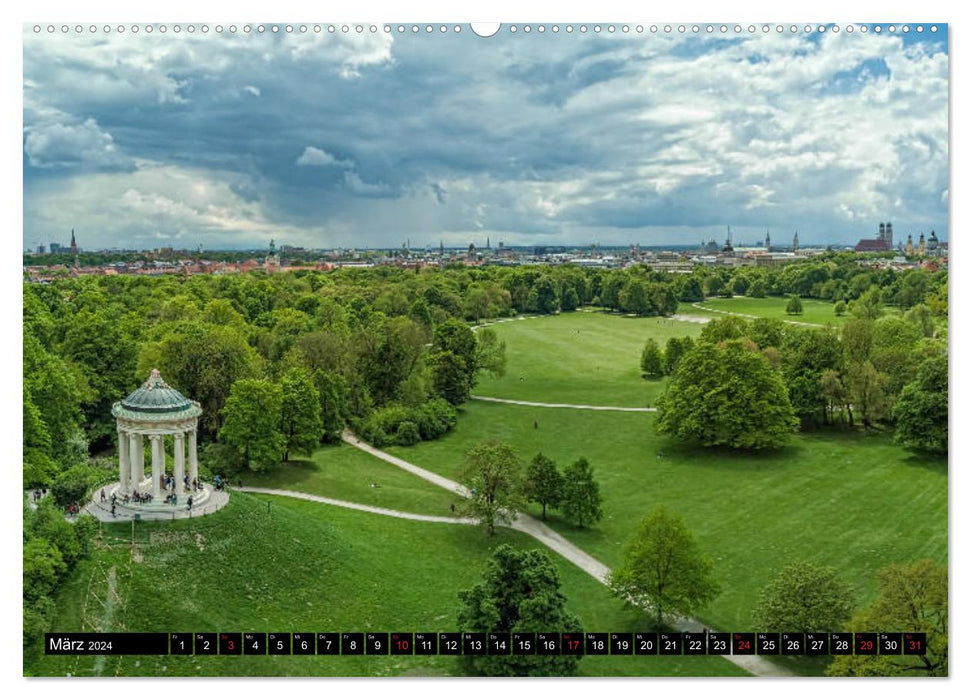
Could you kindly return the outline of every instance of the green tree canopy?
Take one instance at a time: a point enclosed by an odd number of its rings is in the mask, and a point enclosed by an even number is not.
[[[186,396],[200,402],[203,410],[202,423],[211,432],[218,432],[223,409],[231,388],[237,380],[254,378],[261,375],[262,361],[259,355],[248,343],[242,332],[236,328],[192,322],[180,324],[169,329],[159,340],[145,344],[140,349],[138,361],[138,376],[146,377],[152,368],[157,368],[168,383]]]
[[[896,441],[908,448],[946,455],[948,450],[948,356],[944,354],[925,359],[919,366],[915,380],[904,387],[893,409],[893,417],[896,422]]]
[[[522,551],[502,543],[496,550],[487,565],[483,581],[459,593],[461,607],[457,617],[458,628],[467,631],[540,632],[555,630],[580,630],[580,619],[566,609],[566,597],[562,594],[559,574],[549,555],[539,550]],[[568,676],[575,672],[580,657],[568,655],[508,655],[462,656],[463,662],[471,672],[489,676]]]
[[[319,392],[304,369],[295,368],[290,370],[281,378],[280,385],[282,395],[281,414],[281,430],[285,439],[283,460],[288,461],[291,452],[310,454],[320,443],[323,431],[323,425],[321,419],[321,406]]]
[[[798,295],[791,295],[786,306],[786,313],[789,315],[799,315],[803,313],[803,306],[801,300]]]
[[[660,348],[657,342],[654,338],[648,338],[642,352],[640,366],[643,378],[657,379],[663,376],[664,372],[664,357]]]
[[[853,611],[855,596],[852,589],[834,568],[823,566],[810,562],[801,561],[792,563],[779,572],[778,576],[763,588],[752,616],[754,627],[759,630],[768,631],[788,630],[795,631],[830,632],[843,631]]]
[[[688,616],[714,599],[720,591],[720,586],[714,578],[712,563],[701,551],[681,516],[670,513],[662,507],[656,507],[641,522],[636,532],[624,549],[622,564],[611,572],[609,583],[613,591],[626,602],[640,608],[652,611],[656,623],[662,624],[666,615]]]
[[[463,473],[463,481],[469,488],[470,494],[463,505],[463,512],[478,519],[486,528],[490,536],[494,534],[496,524],[512,522],[516,509],[522,505],[522,465],[514,450],[510,445],[496,441],[487,441],[475,446],[467,453]]]
[[[527,500],[540,504],[542,508],[542,519],[546,520],[547,506],[554,508],[559,505],[563,497],[564,483],[563,475],[558,470],[555,462],[539,452],[531,461],[526,468],[524,484],[524,495]]]
[[[233,385],[223,411],[223,425],[219,434],[220,440],[234,447],[250,469],[263,471],[279,462],[286,446],[286,438],[280,429],[283,395],[280,386],[266,380],[242,379]]]
[[[892,564],[879,572],[879,595],[871,605],[853,617],[849,626],[855,630],[894,631],[926,633],[925,654],[896,656],[886,655],[871,656],[859,655],[837,657],[826,671],[829,676],[948,676],[948,573],[946,567],[926,559],[910,565]]]
[[[741,341],[730,341],[723,344],[700,343],[682,358],[667,390],[658,403],[658,412],[655,426],[658,432],[707,446],[721,445],[754,450],[779,447],[787,443],[798,424],[780,375],[771,368],[764,356],[747,348]]]
[[[580,458],[565,469],[563,476],[561,507],[564,515],[573,520],[581,527],[595,523],[602,519],[602,499],[598,484],[594,478],[593,470],[587,458]]]

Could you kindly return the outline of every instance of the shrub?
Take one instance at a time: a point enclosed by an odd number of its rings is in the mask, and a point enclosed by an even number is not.
[[[416,444],[422,439],[417,425],[413,422],[409,420],[401,423],[398,427],[395,437],[396,444],[404,446],[410,446]]]

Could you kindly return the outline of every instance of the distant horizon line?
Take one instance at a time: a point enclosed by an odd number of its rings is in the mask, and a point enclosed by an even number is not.
[[[533,243],[482,247],[476,246],[475,250],[514,250],[539,248],[573,250],[615,250],[636,247],[642,250],[696,250],[703,247],[699,243],[687,244],[655,244],[647,245],[638,243],[612,244]],[[285,248],[291,251],[305,252],[360,251],[394,251],[433,252],[439,250],[468,250],[468,246],[456,245],[430,245],[414,247],[392,246],[344,246],[314,247],[279,244],[276,248],[279,253]],[[129,248],[123,247],[80,249],[79,253],[143,253],[169,249],[175,252],[184,252],[196,254],[200,252],[266,252],[267,245],[258,246],[213,248],[204,248],[200,251],[191,247],[161,246],[153,248]],[[842,249],[855,247],[856,243],[800,241],[799,248],[826,248]],[[765,248],[764,241],[732,243],[733,248]],[[63,246],[60,250],[53,253],[47,249],[44,254],[70,253],[70,246]],[[772,248],[792,248],[792,241],[781,245],[772,244]],[[35,250],[25,248],[22,252],[26,254],[40,254]],[[947,237],[938,236],[939,242],[947,242]],[[897,250],[898,245],[902,247],[903,242],[899,241],[891,250]]]

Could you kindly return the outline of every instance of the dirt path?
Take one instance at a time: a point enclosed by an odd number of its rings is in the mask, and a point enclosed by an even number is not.
[[[384,508],[340,500],[307,493],[288,490],[256,487],[237,487],[236,490],[244,492],[288,497],[321,503],[354,510],[362,511],[389,517],[411,520],[455,524],[475,525],[479,522],[471,518],[458,518],[419,514]]]
[[[536,518],[520,512],[509,526],[533,537],[605,585],[611,569],[566,539]],[[342,436],[345,442],[382,460],[405,470],[441,487],[461,495],[467,495],[468,491],[463,485],[389,454],[362,441],[349,431],[345,431]],[[764,657],[754,656],[729,656],[722,657],[755,676],[792,676],[789,671],[773,663]],[[701,622],[690,618],[674,619],[682,631],[702,631],[710,628]],[[383,510],[357,504],[351,504],[362,510],[376,511]],[[308,500],[329,501],[321,497],[313,497]],[[435,516],[416,516],[412,519],[425,519]]]
[[[657,409],[652,407],[630,407],[608,406],[536,402],[520,400],[507,399],[476,395],[469,397],[474,400],[546,408],[564,408],[588,410],[628,412],[656,412]]]

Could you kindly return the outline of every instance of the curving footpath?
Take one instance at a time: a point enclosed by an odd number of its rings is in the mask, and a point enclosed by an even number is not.
[[[569,541],[540,521],[527,514],[518,512],[508,527],[528,534],[605,585],[611,569]],[[350,431],[346,429],[342,435],[344,442],[386,462],[403,469],[441,487],[463,496],[468,495],[468,490],[461,484],[389,454],[361,440]],[[739,656],[725,655],[725,659],[755,676],[792,676],[790,672],[767,659],[759,656]],[[711,630],[704,624],[691,618],[675,618],[683,632]],[[349,504],[357,509],[373,512],[386,510],[358,504]],[[418,516],[413,514],[412,519],[430,519],[438,516]],[[333,501],[322,497],[311,497],[307,500]],[[438,518],[437,521],[454,521],[450,518]],[[401,513],[398,511],[387,511],[391,513]]]
[[[236,491],[295,498],[310,501],[391,517],[409,520],[455,524],[475,525],[479,522],[472,518],[458,518],[412,513],[330,498],[308,493],[281,489],[254,487],[237,487]]]
[[[545,403],[521,400],[505,399],[501,398],[477,395],[472,395],[469,397],[473,400],[546,408],[563,408],[606,411],[633,412],[655,412],[658,410],[653,407],[633,407],[586,405],[555,403]]]

